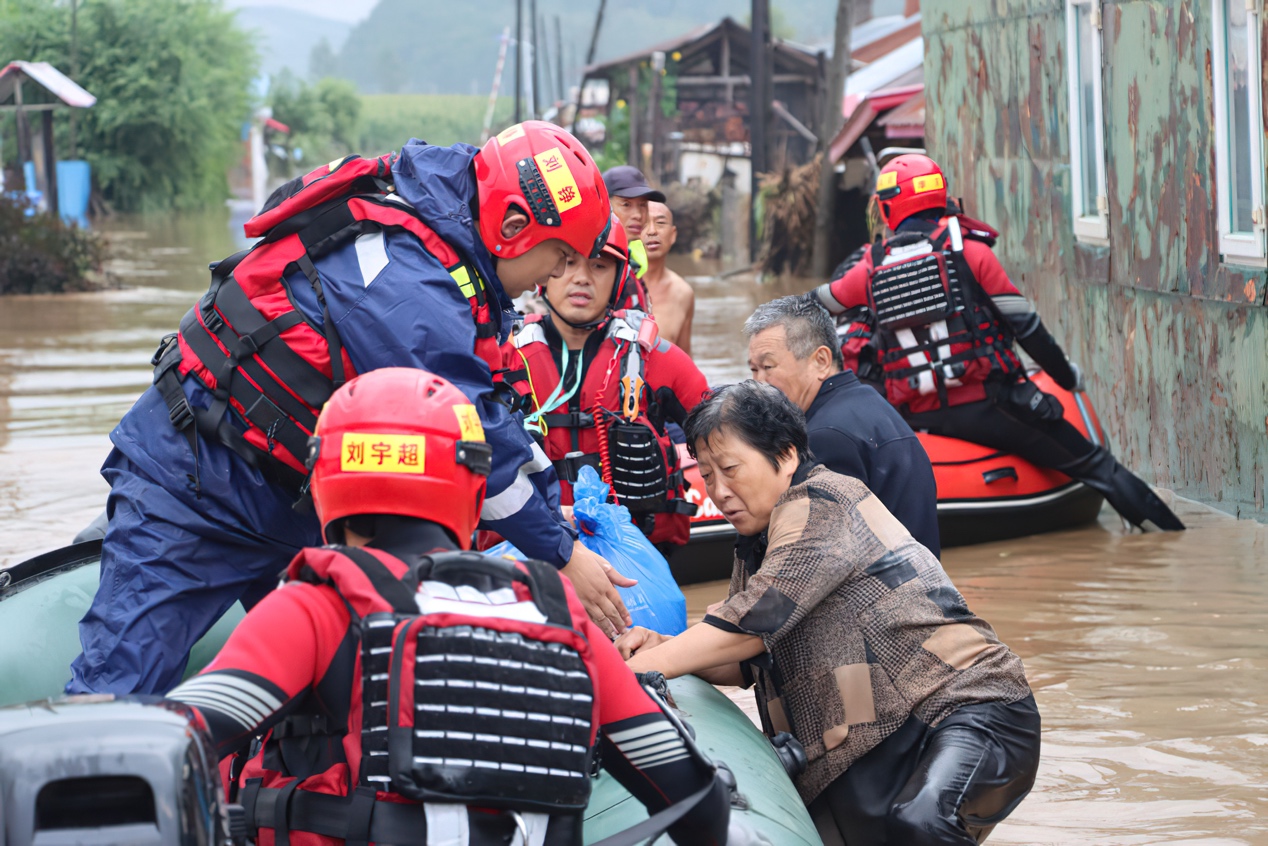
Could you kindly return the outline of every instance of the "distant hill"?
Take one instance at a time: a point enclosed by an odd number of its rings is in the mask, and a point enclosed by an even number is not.
[[[498,39],[504,27],[514,25],[514,0],[470,0],[464,3],[444,3],[433,0],[380,0],[373,13],[350,32],[336,63],[337,74],[355,82],[366,93],[487,93],[491,84],[498,51]],[[613,58],[679,35],[728,15],[744,21],[751,7],[749,0],[609,0],[598,46],[597,61]],[[538,0],[538,14],[546,18],[546,56],[553,70],[556,63],[554,17],[560,14],[565,47],[563,59],[566,80],[573,83],[584,60],[598,0]],[[831,38],[836,0],[775,0],[784,20],[795,32],[797,39],[818,45]],[[502,91],[510,92],[513,68],[507,68]],[[895,0],[878,0],[876,9],[901,4]],[[541,85],[549,94],[554,72]],[[526,16],[530,2],[523,2]]]
[[[256,35],[260,52],[262,73],[271,76],[286,68],[301,79],[309,78],[310,58],[313,48],[325,39],[335,53],[342,49],[354,25],[308,13],[277,6],[255,6],[237,9],[237,17],[243,27]]]

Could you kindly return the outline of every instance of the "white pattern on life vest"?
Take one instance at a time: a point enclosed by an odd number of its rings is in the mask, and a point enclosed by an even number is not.
[[[359,236],[355,242],[355,250],[364,287],[368,287],[389,263],[389,259],[386,249],[385,234],[381,231],[374,231]]]
[[[516,601],[512,588],[502,588],[486,593],[467,585],[458,586],[436,581],[423,581],[415,599],[422,614],[445,613],[459,614],[472,617],[509,619],[527,622],[542,623],[547,619],[532,601]]]

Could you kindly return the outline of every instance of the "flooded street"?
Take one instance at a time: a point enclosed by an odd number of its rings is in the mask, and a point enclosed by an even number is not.
[[[1100,846],[1268,844],[1268,528],[1179,500],[1176,510],[1191,530],[1183,534],[1125,535],[1114,513],[1103,510],[1100,523],[1079,530],[945,551],[944,565],[970,604],[1024,660],[1044,718],[1043,761],[1035,791],[988,842],[1016,844],[1096,844]],[[107,488],[96,472],[108,449],[107,432],[151,380],[150,357],[161,334],[171,331],[207,283],[206,264],[237,249],[226,212],[196,217],[111,221],[108,227],[122,289],[80,295],[0,298],[0,568],[65,543],[102,509]],[[754,305],[784,292],[754,284],[750,277],[703,279],[713,268],[679,266],[699,292],[693,349],[711,384],[747,377],[737,329]],[[707,604],[725,596],[725,582],[689,587],[689,612],[697,620]]]

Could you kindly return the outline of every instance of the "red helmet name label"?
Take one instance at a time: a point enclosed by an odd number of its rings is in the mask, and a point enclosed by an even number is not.
[[[454,411],[459,425],[461,441],[485,441],[485,435],[477,409],[474,405],[454,405]]]
[[[534,160],[561,214],[583,202],[577,183],[559,147],[555,147],[535,155]]]
[[[382,434],[345,432],[342,439],[340,459],[341,471],[423,474],[425,470],[425,435]]]

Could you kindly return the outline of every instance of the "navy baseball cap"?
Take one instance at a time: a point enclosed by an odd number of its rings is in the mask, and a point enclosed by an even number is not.
[[[604,172],[602,176],[610,196],[629,198],[645,198],[649,200],[663,203],[667,200],[663,193],[651,187],[642,173],[636,167],[627,165],[613,167]]]

